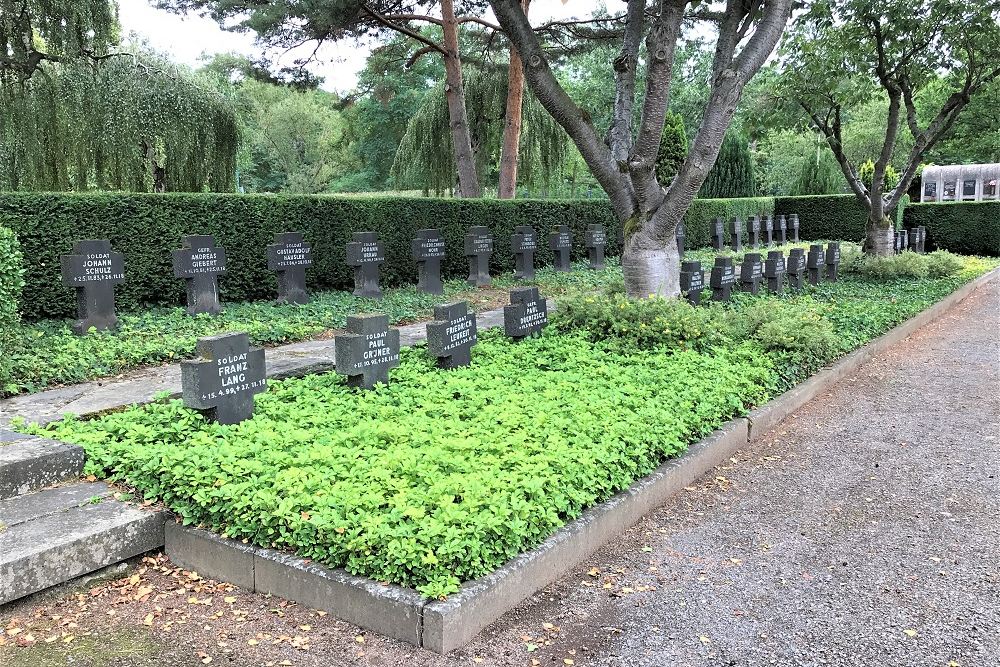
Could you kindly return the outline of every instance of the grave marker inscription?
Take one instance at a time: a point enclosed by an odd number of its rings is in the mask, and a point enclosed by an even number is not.
[[[741,290],[753,294],[758,294],[760,285],[763,278],[763,270],[764,266],[759,253],[747,253],[741,265],[740,276]]]
[[[469,228],[464,241],[464,250],[469,262],[469,275],[467,281],[471,286],[488,286],[492,283],[489,271],[489,262],[493,252],[493,238],[488,228],[484,226],[474,226]]]
[[[778,215],[774,229],[775,242],[779,245],[785,244],[787,239],[787,223],[785,215]]]
[[[779,250],[769,251],[765,262],[764,275],[767,280],[767,287],[770,292],[776,294],[780,294],[783,290],[784,277],[786,272],[786,264],[783,252]]]
[[[732,259],[731,257],[716,257],[714,265],[711,272],[710,281],[710,285],[712,289],[712,300],[717,301],[729,301],[731,297],[732,286],[736,281],[736,274]]]
[[[599,270],[605,268],[604,260],[607,241],[606,233],[602,225],[598,224],[589,224],[585,233],[585,245],[588,252],[589,268]]]
[[[762,241],[763,245],[768,246],[773,245],[774,241],[774,236],[773,217],[770,215],[764,217],[763,224],[763,237]]]
[[[533,280],[535,276],[534,255],[537,249],[537,238],[534,229],[530,226],[517,226],[511,238],[511,249],[514,255],[515,266],[514,277],[520,279]]]
[[[347,265],[354,268],[354,274],[355,288],[352,295],[357,296],[377,299],[382,297],[382,291],[379,285],[380,267],[385,261],[384,245],[378,240],[377,232],[355,232],[352,236],[352,242],[347,243]]]
[[[759,216],[751,216],[748,221],[748,245],[755,249],[759,248],[760,244],[761,230],[761,220]]]
[[[302,233],[296,232],[275,233],[274,243],[267,246],[268,269],[277,273],[278,289],[278,304],[287,303],[303,305],[309,303],[309,296],[306,290],[305,269],[312,266],[311,245],[304,241]]]
[[[554,267],[556,271],[563,272],[567,272],[571,271],[571,263],[570,258],[572,246],[572,235],[569,227],[565,225],[559,225],[549,234],[549,246],[554,254]]]
[[[712,246],[714,250],[719,251],[723,250],[725,244],[724,237],[724,224],[721,218],[715,218],[711,224],[711,234]]]
[[[201,411],[206,419],[228,425],[237,424],[251,417],[254,409],[254,396],[266,390],[266,377],[265,354],[263,349],[250,347],[248,334],[239,332],[200,338],[197,343],[198,359],[181,361],[182,383],[182,395],[185,406]]]
[[[83,240],[75,243],[72,254],[60,256],[63,283],[74,287],[76,292],[78,318],[71,326],[75,334],[84,335],[92,328],[98,331],[114,329],[118,322],[115,309],[115,285],[124,282],[124,259],[121,253],[113,252],[109,240]]]
[[[681,291],[691,305],[699,305],[702,291],[705,289],[704,275],[702,271],[700,261],[683,261],[680,273],[680,287]]]
[[[336,373],[347,376],[347,385],[371,390],[378,383],[388,384],[390,369],[398,367],[400,362],[400,333],[398,329],[389,328],[387,315],[381,314],[349,315],[347,325],[347,333],[335,335],[335,359]]]
[[[683,222],[678,222],[675,229],[675,239],[679,256],[679,257],[683,258],[685,250],[685,240],[686,234],[685,227]]]
[[[822,244],[811,244],[807,256],[807,264],[808,280],[811,285],[818,285],[820,280],[825,259],[825,252]]]
[[[190,315],[195,315],[200,313],[217,314],[222,310],[219,299],[217,276],[226,274],[226,256],[224,247],[216,246],[213,237],[209,235],[191,235],[182,237],[182,248],[172,251],[173,268],[175,277],[184,279],[186,284],[187,302],[186,312]]]
[[[471,350],[477,341],[477,322],[475,313],[469,313],[467,302],[462,301],[434,306],[434,321],[427,323],[427,332],[428,350],[432,356],[437,357],[438,366],[446,370],[469,365],[471,361]]]
[[[441,276],[441,263],[445,256],[445,241],[438,229],[421,229],[416,232],[416,236],[412,241],[411,251],[413,259],[417,262],[418,272],[418,291],[431,294],[440,295],[444,292]]]
[[[547,305],[545,299],[540,296],[537,287],[516,288],[510,292],[510,305],[504,306],[504,325],[506,335],[516,340],[520,340],[534,333],[539,331],[547,325]]]

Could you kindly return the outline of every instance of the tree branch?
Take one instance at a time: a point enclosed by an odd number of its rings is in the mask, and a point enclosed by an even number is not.
[[[632,121],[635,93],[638,56],[644,24],[645,0],[629,0],[627,10],[627,18],[621,51],[613,62],[615,77],[615,99],[612,123],[608,131],[608,143],[615,159],[623,170],[632,145]]]
[[[392,30],[405,35],[422,43],[445,56],[448,55],[446,50],[440,45],[425,37],[419,33],[406,27],[393,22],[382,16],[369,7],[367,3],[362,3],[360,8],[377,22]]]

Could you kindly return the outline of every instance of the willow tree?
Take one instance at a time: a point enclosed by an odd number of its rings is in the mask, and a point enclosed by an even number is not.
[[[191,191],[232,189],[239,135],[235,112],[230,101],[203,80],[151,54],[121,50],[117,43],[117,27],[114,4],[74,1],[35,4],[34,0],[0,0],[4,11],[0,16],[0,50],[5,42],[7,57],[0,57],[0,190],[74,190]]]
[[[967,105],[983,90],[1000,77],[1000,0],[884,0],[878,4],[860,0],[825,0],[799,18],[784,47],[785,95],[798,103],[827,142],[851,191],[868,213],[865,251],[879,256],[893,253],[893,223],[888,216],[907,192],[925,155],[947,134]],[[843,127],[859,107],[879,94],[889,101],[882,122],[882,142],[869,184],[861,177],[859,165],[851,160],[845,146]],[[906,130],[913,139],[898,181],[889,188],[886,177],[893,154]],[[945,86],[934,108],[918,109],[917,96],[926,86]]]
[[[396,154],[391,173],[400,187],[417,187],[441,194],[453,185],[455,172],[453,155],[446,130],[449,120],[443,86],[438,86],[426,95],[418,111],[411,119]],[[476,149],[476,167],[480,174],[492,173],[499,168],[501,182],[509,146],[507,137],[503,130],[509,107],[508,76],[496,69],[478,70],[473,70],[467,79],[466,96],[472,141]],[[517,161],[520,182],[544,188],[551,187],[561,175],[569,150],[569,138],[530,92],[524,99],[521,111]]]
[[[791,10],[792,0],[729,0],[723,7],[714,3],[660,0],[647,6],[647,0],[628,0],[623,22],[620,51],[614,61],[614,80],[606,82],[616,90],[613,117],[607,143],[599,136],[588,115],[568,95],[552,71],[545,48],[527,20],[519,0],[489,0],[498,19],[524,62],[527,83],[542,105],[568,133],[600,185],[608,195],[615,214],[625,228],[626,243],[622,263],[627,291],[632,297],[679,294],[679,258],[673,232],[699,190],[718,153],[745,86],[765,62],[783,32]],[[669,101],[674,55],[689,5],[692,13],[686,18],[713,21],[717,30],[709,96],[698,131],[679,170],[666,189],[658,182],[654,169]],[[647,77],[638,129],[632,131],[637,88],[636,73],[644,40]]]

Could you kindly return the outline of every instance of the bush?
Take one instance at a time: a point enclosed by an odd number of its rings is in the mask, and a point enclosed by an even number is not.
[[[929,254],[920,254],[910,251],[887,257],[873,257],[851,249],[842,254],[841,270],[846,273],[853,273],[879,280],[891,280],[903,278],[919,279],[926,278],[942,278],[954,275],[963,269],[965,265],[963,258],[946,251],[936,251]]]
[[[987,256],[1000,256],[1000,202],[964,202],[913,204],[906,208],[903,215],[904,225],[909,228],[922,226],[926,227],[928,248],[933,247],[944,249],[957,253]]]
[[[5,384],[7,370],[4,366],[8,352],[12,347],[18,331],[20,319],[19,310],[19,302],[24,282],[23,257],[18,239],[14,233],[6,227],[0,227],[0,388]]]
[[[774,215],[798,213],[800,222],[800,239],[805,240],[838,240],[859,242],[864,239],[866,232],[867,213],[853,194],[848,195],[826,195],[787,197],[776,197],[774,201]]]

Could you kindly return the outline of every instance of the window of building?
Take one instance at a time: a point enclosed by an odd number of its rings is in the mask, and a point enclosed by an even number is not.
[[[983,197],[995,197],[997,192],[998,179],[994,178],[984,180],[983,187]]]
[[[955,199],[957,185],[957,181],[945,181],[943,188],[943,193],[942,200],[950,201]]]
[[[977,181],[974,179],[968,179],[963,181],[963,198],[974,198],[976,193],[976,187]]]
[[[924,187],[923,198],[926,202],[926,200],[936,200],[937,194],[937,184],[935,181],[925,182]]]

